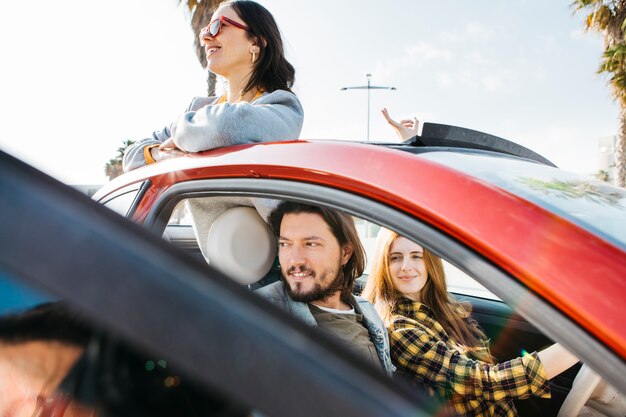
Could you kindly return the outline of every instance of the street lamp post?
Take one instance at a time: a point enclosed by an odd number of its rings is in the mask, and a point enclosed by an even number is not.
[[[367,82],[367,86],[359,86],[343,87],[340,89],[341,91],[355,89],[367,89],[367,141],[369,141],[370,131],[370,90],[375,89],[379,89],[396,90],[396,87],[382,86],[371,86],[371,78],[372,74],[366,74]]]

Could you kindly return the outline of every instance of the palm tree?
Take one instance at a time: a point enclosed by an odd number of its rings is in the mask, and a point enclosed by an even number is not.
[[[626,0],[575,0],[572,4],[576,12],[587,12],[586,23],[586,30],[596,30],[604,35],[604,52],[598,73],[610,73],[609,83],[614,98],[620,105],[620,112],[619,129],[614,151],[616,171],[614,183],[624,188],[626,180]]]
[[[186,5],[190,18],[190,22],[194,36],[194,43],[197,57],[202,67],[206,69],[206,54],[200,42],[199,36],[201,29],[207,26],[213,12],[221,2],[223,0],[178,0],[179,5],[183,3]],[[207,81],[208,87],[207,92],[209,96],[215,95],[216,75],[207,70]]]
[[[122,161],[124,153],[127,147],[133,144],[135,142],[132,140],[124,140],[122,146],[117,149],[117,154],[115,158],[109,160],[105,166],[105,175],[111,180],[123,174]]]

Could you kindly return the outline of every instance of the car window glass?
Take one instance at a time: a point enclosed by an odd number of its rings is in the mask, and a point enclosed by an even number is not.
[[[45,392],[50,392],[50,398],[54,397],[53,391],[80,355],[86,339],[82,329],[75,332],[72,323],[63,320],[68,316],[52,306],[58,305],[58,299],[15,278],[0,269],[0,394],[0,415],[48,415],[41,412],[41,406],[38,398]],[[76,401],[71,401],[65,416],[71,416],[76,405]],[[48,402],[49,409],[54,409],[55,403]]]
[[[371,260],[375,252],[378,233],[380,229],[379,225],[357,217],[354,217],[356,228],[367,255],[367,264],[364,273],[369,275],[371,266]]]
[[[132,204],[139,190],[135,190],[117,196],[105,202],[104,206],[114,211],[123,216],[127,215]]]
[[[192,224],[193,220],[185,199],[177,204],[168,221],[164,237],[193,256],[200,260],[204,261]],[[496,300],[500,300],[497,296],[487,289],[473,278],[460,270],[447,261],[443,260],[449,291],[459,295],[467,295]],[[367,255],[367,263],[363,275],[369,275],[372,261],[376,250],[377,237],[381,227],[377,224],[358,217],[354,217],[356,228]],[[207,197],[203,201],[209,201]]]
[[[99,415],[132,415],[171,416],[224,415],[240,417],[249,415],[249,411],[217,394],[200,387],[173,366],[168,359],[138,350],[99,328],[68,304],[5,273],[0,268],[0,416],[34,416],[95,417]],[[92,349],[93,361],[84,355],[89,347],[98,345],[97,349]]]
[[[187,208],[185,203],[186,199],[177,204],[170,217],[167,223],[168,225],[187,226],[192,226],[192,220],[190,212]]]
[[[6,274],[0,273],[0,316],[27,309],[41,303],[54,300],[54,298],[40,290],[36,290],[12,277]]]
[[[500,298],[498,297],[473,278],[457,268],[446,260],[442,259],[443,264],[446,275],[446,279],[449,292],[459,295],[466,295],[495,300],[500,300]]]
[[[444,259],[442,259],[444,266],[448,287],[448,291],[460,295],[467,295],[496,300],[500,300],[498,297],[470,276],[466,274]],[[372,262],[375,255],[378,233],[381,228],[376,224],[360,218],[354,217],[358,233],[367,255],[367,265],[364,273],[369,275]]]

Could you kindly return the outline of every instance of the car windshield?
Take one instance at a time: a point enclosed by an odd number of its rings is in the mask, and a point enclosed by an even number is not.
[[[603,182],[533,162],[495,155],[443,152],[423,153],[419,156],[479,178],[538,205],[571,221],[621,248],[626,248],[626,191]]]

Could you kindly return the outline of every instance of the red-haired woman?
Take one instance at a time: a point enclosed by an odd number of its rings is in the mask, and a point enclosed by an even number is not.
[[[454,413],[470,416],[516,416],[517,412],[511,400],[528,398],[532,396],[549,397],[550,393],[547,381],[575,364],[579,360],[557,343],[538,353],[534,353],[495,365],[488,348],[488,340],[463,304],[456,301],[448,294],[442,260],[419,245],[393,232],[383,229],[379,238],[378,248],[363,296],[375,305],[389,331],[391,348],[391,357],[399,372],[406,375],[414,382],[428,387],[431,393],[444,400]]]

